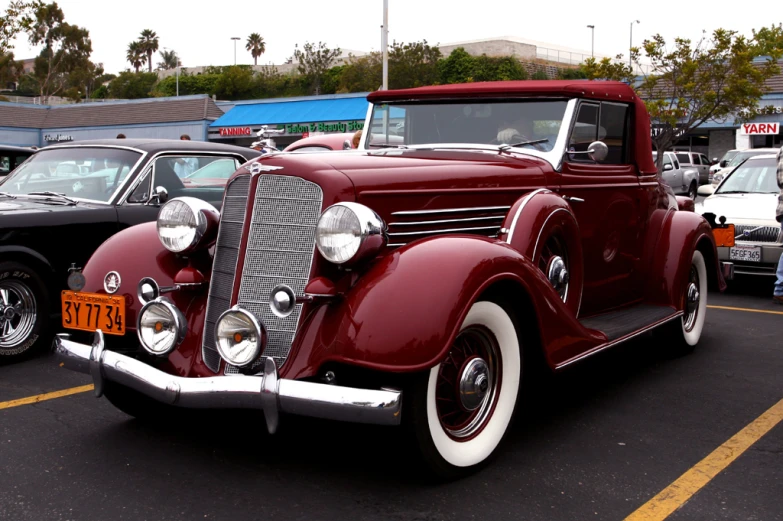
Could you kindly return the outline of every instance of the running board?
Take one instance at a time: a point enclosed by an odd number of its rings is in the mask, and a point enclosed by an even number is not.
[[[580,323],[587,328],[602,332],[607,338],[606,342],[561,363],[556,365],[555,369],[560,369],[636,337],[682,316],[683,311],[674,311],[671,307],[640,304],[627,308],[584,319],[580,319]]]

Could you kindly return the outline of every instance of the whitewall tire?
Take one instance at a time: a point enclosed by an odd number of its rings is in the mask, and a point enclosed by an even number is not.
[[[700,340],[704,327],[706,317],[708,284],[706,267],[706,263],[701,252],[697,250],[693,254],[691,264],[687,278],[681,294],[683,315],[680,319],[667,325],[665,331],[666,350],[675,355],[679,355],[691,353]]]
[[[412,419],[417,442],[430,469],[442,477],[455,477],[476,468],[489,459],[500,444],[509,428],[518,399],[522,370],[522,355],[514,322],[504,308],[494,302],[482,301],[473,304],[465,318],[449,353],[441,363],[422,375],[414,388]]]

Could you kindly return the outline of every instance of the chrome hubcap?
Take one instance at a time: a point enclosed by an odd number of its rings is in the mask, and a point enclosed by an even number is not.
[[[569,280],[569,274],[565,262],[561,256],[555,256],[550,259],[547,274],[549,281],[560,296],[562,300],[566,300]]]
[[[685,300],[685,313],[683,319],[683,324],[686,331],[690,332],[693,328],[698,317],[699,307],[701,297],[699,287],[699,277],[696,270],[693,266],[691,269],[689,281],[686,287]]]
[[[0,348],[13,348],[26,341],[35,326],[36,312],[36,304],[34,296],[30,290],[25,284],[15,281],[2,281],[0,285]]]
[[[490,379],[489,368],[486,362],[480,358],[473,358],[463,369],[459,385],[461,405],[468,411],[473,411],[479,408],[483,402],[487,394],[490,384]]]

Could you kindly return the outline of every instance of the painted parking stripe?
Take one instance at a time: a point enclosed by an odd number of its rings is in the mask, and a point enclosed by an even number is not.
[[[0,410],[26,405],[68,396],[92,391],[95,387],[91,384],[48,393],[41,394],[15,400],[0,402]]]
[[[768,432],[783,420],[783,400],[781,400],[686,472],[670,485],[625,519],[625,521],[660,521],[665,519],[682,506],[694,495]]]
[[[752,312],[759,313],[774,314],[779,315],[783,315],[783,311],[777,311],[765,310],[749,308],[742,308],[722,306],[708,305],[707,308],[738,311]]]

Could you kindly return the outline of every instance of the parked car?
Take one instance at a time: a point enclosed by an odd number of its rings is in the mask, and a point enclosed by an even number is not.
[[[695,201],[699,182],[699,174],[697,170],[693,169],[685,168],[679,162],[674,152],[664,152],[663,167],[662,177],[665,183],[671,187],[675,194],[684,194]],[[656,161],[657,156],[657,152],[653,152],[653,161]]]
[[[333,150],[348,150],[353,148],[352,141],[354,133],[337,133],[335,134],[325,134],[306,137],[296,141],[285,148],[284,151],[289,152],[319,152]]]
[[[695,152],[688,152],[676,151],[675,155],[682,168],[698,170],[699,178],[699,184],[705,184],[709,182],[709,171],[711,163],[707,157],[703,154]]]
[[[783,236],[780,223],[775,219],[779,192],[776,175],[777,163],[775,154],[765,154],[750,157],[725,177],[716,189],[711,186],[704,186],[699,189],[699,194],[707,196],[697,210],[701,213],[710,212],[718,216],[726,216],[726,222],[735,225],[736,243],[735,247],[718,247],[718,253],[720,260],[734,262],[734,273],[746,275],[775,275],[778,260],[783,252]]]
[[[65,288],[70,266],[81,268],[98,246],[118,231],[140,223],[155,221],[161,204],[168,198],[185,196],[205,201],[221,207],[226,180],[215,186],[184,185],[174,170],[187,171],[181,165],[194,169],[225,158],[232,162],[232,170],[259,154],[251,149],[195,141],[123,139],[79,142],[75,144],[49,146],[36,152],[29,160],[0,182],[0,310],[0,359],[19,358],[39,347],[50,345],[53,324],[49,315],[60,311],[59,293]]]
[[[6,176],[35,152],[32,148],[0,145],[0,178]]]
[[[721,183],[724,178],[740,165],[744,163],[749,158],[765,154],[775,154],[779,151],[774,148],[760,148],[758,149],[747,149],[738,151],[734,156],[727,164],[724,168],[713,174],[711,181],[711,183],[715,188]]]
[[[263,410],[269,432],[275,432],[283,413],[385,425],[405,424],[431,471],[450,478],[476,469],[498,449],[520,398],[520,383],[535,370],[558,371],[655,328],[667,339],[660,345],[687,353],[699,341],[707,310],[708,281],[718,289],[725,286],[710,225],[686,198],[677,198],[660,180],[651,156],[650,121],[644,104],[625,83],[573,81],[507,81],[372,92],[368,114],[375,138],[364,137],[358,153],[269,154],[245,165],[229,180],[222,214],[190,197],[171,199],[161,209],[158,221],[125,229],[100,246],[82,272],[86,283],[62,303],[71,328],[93,330],[93,335],[61,334],[55,342],[63,366],[93,375],[96,390],[129,415],[155,422],[170,416],[173,406],[196,408],[247,408]],[[87,300],[123,317],[123,329],[72,306]],[[400,130],[387,110],[405,119],[400,144],[377,135]],[[103,282],[114,276],[123,283],[107,288]]]
[[[709,181],[712,182],[713,180],[713,175],[727,166],[728,164],[739,151],[739,149],[733,149],[726,152],[720,160],[713,158],[713,164],[709,170]]]

